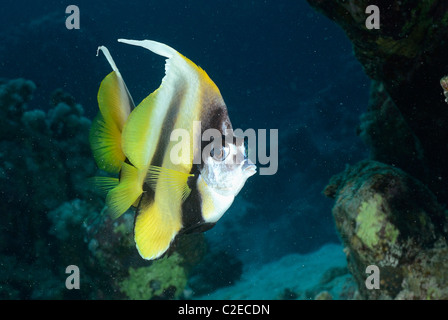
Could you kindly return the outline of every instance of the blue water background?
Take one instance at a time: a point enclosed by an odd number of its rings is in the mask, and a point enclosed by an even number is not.
[[[345,166],[367,157],[367,149],[355,134],[360,114],[365,111],[368,99],[369,80],[354,57],[348,39],[339,27],[310,8],[306,1],[271,0],[267,1],[225,0],[201,1],[22,1],[2,0],[3,13],[0,22],[0,78],[26,78],[34,81],[38,87],[31,105],[35,108],[48,109],[51,92],[60,87],[74,96],[77,102],[82,104],[88,117],[93,118],[97,111],[96,95],[100,82],[111,70],[105,58],[96,56],[97,47],[102,44],[108,47],[117,64],[136,103],[140,101],[158,87],[164,74],[164,60],[144,49],[117,43],[118,38],[157,40],[170,45],[205,69],[218,86],[227,105],[234,128],[279,129],[279,169],[274,176],[255,176],[250,178],[235,203],[213,230],[206,233],[213,248],[225,250],[242,260],[246,268],[271,261],[293,252],[304,253],[316,250],[327,242],[339,242],[331,213],[332,201],[324,197],[321,192],[331,176],[343,170]],[[80,8],[80,30],[66,30],[66,7],[73,4]]]

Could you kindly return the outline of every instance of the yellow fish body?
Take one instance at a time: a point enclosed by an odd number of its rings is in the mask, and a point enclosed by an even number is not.
[[[214,225],[230,206],[247,179],[255,173],[256,167],[247,158],[243,143],[232,136],[232,127],[224,101],[217,86],[201,68],[169,46],[158,42],[147,40],[142,41],[119,39],[119,42],[142,47],[166,58],[165,75],[159,88],[147,97],[136,107],[120,73],[106,47],[99,47],[106,57],[113,70],[101,83],[98,95],[99,113],[92,124],[90,138],[93,154],[99,168],[110,173],[120,173],[118,178],[96,177],[97,184],[107,192],[106,204],[111,215],[116,219],[132,206],[136,207],[136,217],[134,235],[137,248],[142,257],[149,260],[161,257],[168,249],[177,235],[182,232],[205,231]],[[203,143],[196,143],[209,128],[219,133],[219,143],[207,146]],[[176,139],[176,132],[186,133],[189,139]],[[202,155],[202,161],[194,161],[197,154]],[[228,161],[240,157],[244,161]]]

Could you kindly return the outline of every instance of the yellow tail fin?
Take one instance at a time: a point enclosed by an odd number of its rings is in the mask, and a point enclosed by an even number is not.
[[[96,177],[92,177],[88,179],[89,183],[103,194],[103,196],[106,196],[109,191],[117,186],[119,182],[119,178],[107,177],[102,177],[98,176]]]
[[[94,158],[97,164],[100,169],[110,173],[117,173],[121,170],[121,165],[126,159],[121,147],[121,132],[114,123],[105,121],[100,112],[92,122],[89,138]]]
[[[117,173],[121,170],[121,165],[126,159],[122,149],[121,140],[121,133],[134,104],[122,77],[106,47],[99,47],[106,57],[113,70],[112,72],[105,77],[101,83],[98,93],[98,103],[100,112],[94,120],[90,132],[90,142],[94,157],[100,169],[104,170],[111,173]]]

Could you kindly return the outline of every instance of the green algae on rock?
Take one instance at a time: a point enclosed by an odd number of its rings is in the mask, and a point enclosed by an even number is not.
[[[169,299],[178,298],[183,292],[187,283],[187,276],[185,270],[182,266],[182,257],[177,253],[175,253],[169,257],[154,261],[150,266],[137,268],[129,268],[129,276],[120,283],[120,289],[128,298],[136,300],[163,299]]]
[[[358,216],[356,218],[356,235],[368,248],[372,249],[382,241],[387,241],[389,244],[394,245],[400,232],[394,227],[394,225],[387,221],[387,214],[382,210],[383,200],[380,194],[375,194],[372,198],[362,202],[360,207]],[[384,237],[379,236],[382,233]]]

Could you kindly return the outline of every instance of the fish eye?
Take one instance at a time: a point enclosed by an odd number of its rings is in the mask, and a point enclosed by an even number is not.
[[[214,158],[215,160],[220,161],[224,161],[230,153],[230,147],[226,145],[225,146],[218,148],[220,147],[215,148],[215,147],[212,148],[210,152],[210,156]]]

